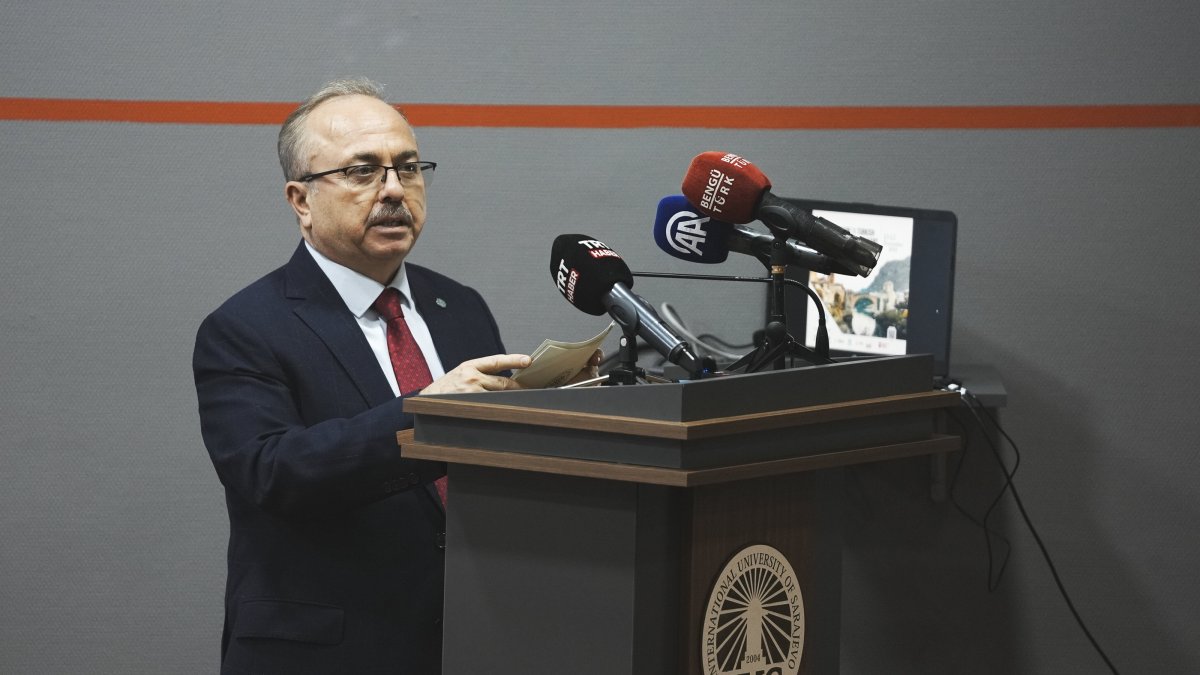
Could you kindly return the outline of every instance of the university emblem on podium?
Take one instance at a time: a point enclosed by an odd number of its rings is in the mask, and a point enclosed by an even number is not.
[[[770,546],[760,544],[749,546],[736,553],[721,572],[713,586],[706,606],[701,646],[704,675],[796,675],[799,670],[804,643],[805,620],[802,594],[792,566],[780,551]]]

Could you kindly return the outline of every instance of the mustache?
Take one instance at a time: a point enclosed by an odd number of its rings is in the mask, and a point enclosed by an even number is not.
[[[384,223],[399,220],[410,226],[412,225],[413,219],[411,212],[403,203],[383,203],[375,206],[369,216],[367,222],[368,226],[375,226]]]

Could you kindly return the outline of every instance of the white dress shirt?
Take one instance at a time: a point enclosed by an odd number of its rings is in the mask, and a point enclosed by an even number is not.
[[[391,361],[386,341],[386,321],[371,307],[385,287],[376,281],[329,259],[317,251],[306,240],[305,247],[318,265],[329,279],[349,309],[354,315],[394,393],[399,397],[400,393]],[[412,301],[405,267],[403,263],[389,285],[400,292],[405,321],[425,360],[432,378],[436,380],[445,373],[427,326]]]

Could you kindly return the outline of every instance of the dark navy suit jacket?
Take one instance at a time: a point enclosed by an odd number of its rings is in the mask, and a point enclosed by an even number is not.
[[[327,277],[301,243],[288,263],[239,292],[204,320],[198,332],[193,361],[203,438],[225,491],[230,525],[225,620],[222,644],[222,673],[437,673],[440,669],[445,520],[431,481],[444,474],[445,465],[401,458],[395,433],[413,425],[400,397],[395,397],[358,324]],[[448,370],[465,360],[505,352],[493,317],[478,292],[422,267],[405,264],[414,302],[428,325],[442,363]]]

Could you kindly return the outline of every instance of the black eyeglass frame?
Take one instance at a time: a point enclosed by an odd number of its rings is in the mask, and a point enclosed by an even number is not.
[[[379,183],[386,183],[387,175],[389,170],[394,171],[401,184],[405,182],[401,172],[402,167],[416,167],[416,171],[409,171],[415,176],[419,175],[423,177],[426,172],[436,170],[437,162],[425,161],[417,162],[408,162],[393,166],[366,163],[347,166],[320,172],[308,174],[297,179],[300,182],[308,182],[329,175],[341,173],[348,178],[350,170],[362,167],[372,167],[384,170]]]

